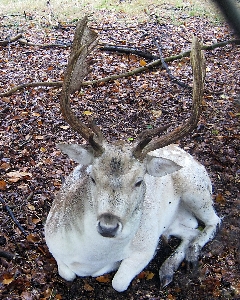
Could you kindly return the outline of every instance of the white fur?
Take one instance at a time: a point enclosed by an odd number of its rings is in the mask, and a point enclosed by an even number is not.
[[[66,280],[72,280],[77,276],[98,276],[112,271],[117,270],[112,282],[113,288],[120,292],[126,290],[132,280],[150,261],[153,257],[161,236],[169,237],[170,235],[179,237],[182,241],[177,249],[162,265],[159,272],[162,284],[167,285],[172,279],[174,272],[184,258],[193,263],[197,261],[200,249],[213,238],[217,227],[220,221],[213,208],[211,194],[211,183],[205,168],[191,156],[176,146],[172,145],[154,151],[141,163],[132,156],[129,146],[105,145],[105,153],[99,158],[94,158],[92,154],[81,146],[71,145],[60,145],[60,148],[72,158],[81,163],[66,180],[54,202],[46,222],[45,231],[46,242],[58,265],[59,274]],[[115,216],[119,226],[114,237],[103,237],[98,230],[99,224],[109,226],[105,220],[105,214]],[[198,225],[197,218],[205,224],[203,232],[196,229]],[[142,180],[146,183],[138,184]]]

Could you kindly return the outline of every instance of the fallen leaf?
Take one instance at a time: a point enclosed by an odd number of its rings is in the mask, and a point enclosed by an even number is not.
[[[84,284],[84,290],[89,291],[93,291],[94,289],[91,285],[86,282]]]
[[[29,210],[34,211],[35,209],[35,208],[32,204],[28,204],[27,206]]]
[[[14,183],[20,181],[18,180],[26,179],[30,179],[32,176],[32,174],[28,172],[12,171],[13,172],[9,172],[6,174],[9,178],[8,181]]]
[[[83,114],[86,115],[92,115],[92,112],[90,111],[84,111]]]
[[[0,169],[4,169],[6,171],[11,167],[9,163],[5,162],[3,162],[0,167],[2,168]]]
[[[29,242],[35,243],[40,241],[40,238],[37,236],[33,234],[30,234],[26,237]]]
[[[142,272],[138,274],[137,278],[139,279],[143,279],[150,280],[154,277],[154,273],[153,273],[149,271],[142,271]]]
[[[109,274],[105,274],[107,275],[98,276],[96,279],[98,282],[103,283],[109,283],[111,280]]]
[[[149,271],[144,272],[147,274],[145,274],[146,280],[150,280],[154,277],[154,273],[153,273]]]
[[[161,117],[162,113],[162,111],[160,110],[152,110],[152,113],[153,117],[157,118]]]
[[[140,60],[140,66],[145,66],[147,64],[145,60]]]
[[[70,128],[71,127],[67,125],[65,126],[66,125],[61,125],[60,128],[63,128],[61,129],[66,130]]]
[[[0,180],[0,190],[6,190],[6,188],[7,186],[5,181],[4,180]]]
[[[44,137],[42,135],[38,135],[34,137],[36,138],[35,139],[39,140],[43,140]]]
[[[40,113],[34,112],[33,111],[32,115],[38,117],[42,116],[41,115]]]
[[[13,283],[14,277],[12,274],[8,273],[7,273],[3,275],[3,279],[2,283],[5,285],[9,285],[12,281]]]
[[[41,219],[37,218],[33,218],[35,219],[32,219],[32,222],[35,224],[39,224],[37,223],[41,222]]]
[[[216,195],[216,199],[215,200],[217,203],[224,204],[226,203],[226,201],[222,194],[221,195],[220,193]]]

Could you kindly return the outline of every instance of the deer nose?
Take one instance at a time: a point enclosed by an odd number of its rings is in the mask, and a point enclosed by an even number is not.
[[[108,213],[107,213],[100,215],[97,227],[98,232],[104,237],[107,237],[112,238],[116,236],[117,234],[117,233],[121,231],[122,225],[118,217]]]

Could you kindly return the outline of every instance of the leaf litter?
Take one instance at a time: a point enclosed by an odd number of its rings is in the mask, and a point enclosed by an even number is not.
[[[214,190],[213,195],[216,209],[223,218],[223,225],[216,238],[202,250],[197,277],[186,271],[187,267],[184,262],[175,274],[174,281],[164,289],[160,289],[158,274],[159,266],[179,242],[173,239],[168,246],[161,242],[159,251],[149,265],[135,278],[127,291],[122,294],[115,292],[111,286],[112,274],[104,275],[97,278],[78,278],[72,283],[67,283],[57,275],[57,267],[44,242],[43,226],[55,194],[60,188],[63,179],[76,165],[60,153],[55,144],[62,142],[83,142],[81,138],[74,133],[64,121],[59,110],[59,101],[60,89],[39,87],[23,90],[0,100],[1,114],[0,166],[1,170],[0,185],[1,195],[27,233],[26,238],[10,218],[3,206],[0,206],[0,251],[14,253],[14,259],[0,258],[0,291],[2,299],[188,299],[236,299],[240,296],[239,265],[240,259],[239,234],[239,183],[240,179],[239,160],[239,111],[233,100],[240,94],[239,62],[240,58],[239,46],[228,46],[205,52],[207,64],[207,71],[202,116],[197,128],[192,135],[180,141],[180,145],[206,166],[212,178]],[[72,99],[72,106],[83,121],[87,122],[89,116],[95,119],[109,140],[122,139],[132,141],[141,130],[170,123],[177,124],[184,122],[188,115],[192,97],[184,90],[171,82],[165,70],[157,68],[148,72],[91,87],[83,87]],[[101,21],[91,20],[90,24],[97,30],[100,36],[100,43],[132,46],[157,55],[157,49],[152,41],[153,37],[160,37],[164,56],[174,55],[189,49],[192,35],[196,34],[205,44],[234,38],[233,33],[226,24],[213,24],[204,18],[196,17],[183,18],[180,24],[174,25],[167,22],[145,21],[139,22],[133,18],[124,25],[124,13],[109,13],[105,11]],[[70,49],[44,48],[14,44],[1,48],[0,89],[4,91],[17,84],[35,81],[55,81],[62,80]],[[145,60],[134,55],[105,52],[96,49],[93,55],[93,71],[86,79],[91,80],[118,73],[127,71],[145,64]],[[35,43],[51,43],[57,40],[68,43],[73,39],[74,27],[68,26],[56,28],[45,25],[39,28],[33,20],[22,21],[25,36]],[[191,70],[188,57],[179,61],[175,61],[168,65],[174,76],[191,85]],[[14,34],[16,29],[3,19],[6,24],[0,30],[3,37]]]

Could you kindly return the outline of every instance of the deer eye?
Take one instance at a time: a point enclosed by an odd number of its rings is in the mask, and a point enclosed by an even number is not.
[[[96,182],[94,178],[92,177],[90,177],[92,182],[96,185]]]
[[[143,181],[144,180],[140,180],[135,183],[135,187],[137,187],[141,186],[141,185]]]

